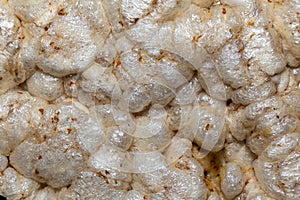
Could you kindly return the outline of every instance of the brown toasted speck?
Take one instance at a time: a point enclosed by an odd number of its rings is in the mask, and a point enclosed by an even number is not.
[[[69,13],[65,11],[63,7],[62,9],[58,10],[58,15],[67,15]]]
[[[44,109],[42,108],[40,108],[39,111],[43,116],[44,113]]]
[[[59,118],[56,116],[55,116],[50,119],[52,119],[52,123],[56,123],[59,122]]]
[[[253,21],[249,21],[248,24],[250,26],[254,26],[254,22]]]
[[[158,2],[157,0],[153,0],[152,2],[152,6],[157,6]]]
[[[105,180],[106,184],[109,184],[109,181],[107,177],[105,176],[103,176],[104,180]]]
[[[73,129],[71,128],[67,128],[68,135],[69,134],[71,133]]]
[[[207,131],[211,129],[212,127],[212,125],[210,124],[206,124],[205,129]]]
[[[223,8],[222,11],[223,14],[226,14],[226,8]]]

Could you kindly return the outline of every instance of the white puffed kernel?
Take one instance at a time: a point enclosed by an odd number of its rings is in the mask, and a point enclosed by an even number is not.
[[[8,165],[8,161],[7,157],[0,154],[0,172],[4,171],[7,167]]]
[[[33,95],[42,98],[46,100],[51,101],[58,98],[59,97],[63,94],[63,83],[61,79],[59,78],[54,77],[48,74],[46,74],[40,71],[36,71],[26,82],[28,89],[29,92]]]
[[[223,172],[221,175],[221,187],[222,191],[225,195],[227,198],[231,199],[238,195],[243,189],[245,180],[244,179],[242,170],[239,165],[233,162],[229,163],[227,163],[224,167]]]
[[[107,137],[110,142],[115,145],[119,148],[126,151],[127,150],[129,149],[132,144],[133,140],[133,137],[129,135],[118,127],[114,126],[110,127],[109,127],[107,131]]]
[[[35,132],[39,126],[41,121],[43,109],[47,106],[47,102],[41,99],[33,97],[27,92],[18,90],[8,91],[6,94],[0,96],[0,118],[3,120],[0,124],[0,138],[1,136],[0,145],[0,153],[4,155],[8,155],[17,145],[33,132]]]
[[[0,194],[5,196],[6,198],[11,199],[18,199],[25,198],[31,194],[34,191],[40,187],[40,184],[33,180],[24,177],[20,174],[14,169],[10,167],[9,166],[0,176]]]

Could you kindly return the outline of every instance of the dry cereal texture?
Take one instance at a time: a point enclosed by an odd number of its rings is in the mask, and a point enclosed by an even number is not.
[[[257,200],[300,200],[300,0],[47,0],[0,0],[0,195],[8,200]]]

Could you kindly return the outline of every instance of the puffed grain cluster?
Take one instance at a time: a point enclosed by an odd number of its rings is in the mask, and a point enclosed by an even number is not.
[[[0,195],[10,200],[39,200],[43,199],[72,200],[90,199],[117,200],[299,200],[300,196],[300,6],[300,0],[53,0],[0,0]]]

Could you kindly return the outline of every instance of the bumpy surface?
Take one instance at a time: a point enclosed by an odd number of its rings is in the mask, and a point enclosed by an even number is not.
[[[300,0],[53,0],[0,0],[0,195],[10,200],[77,200],[85,199],[118,200],[281,200],[300,200]]]

